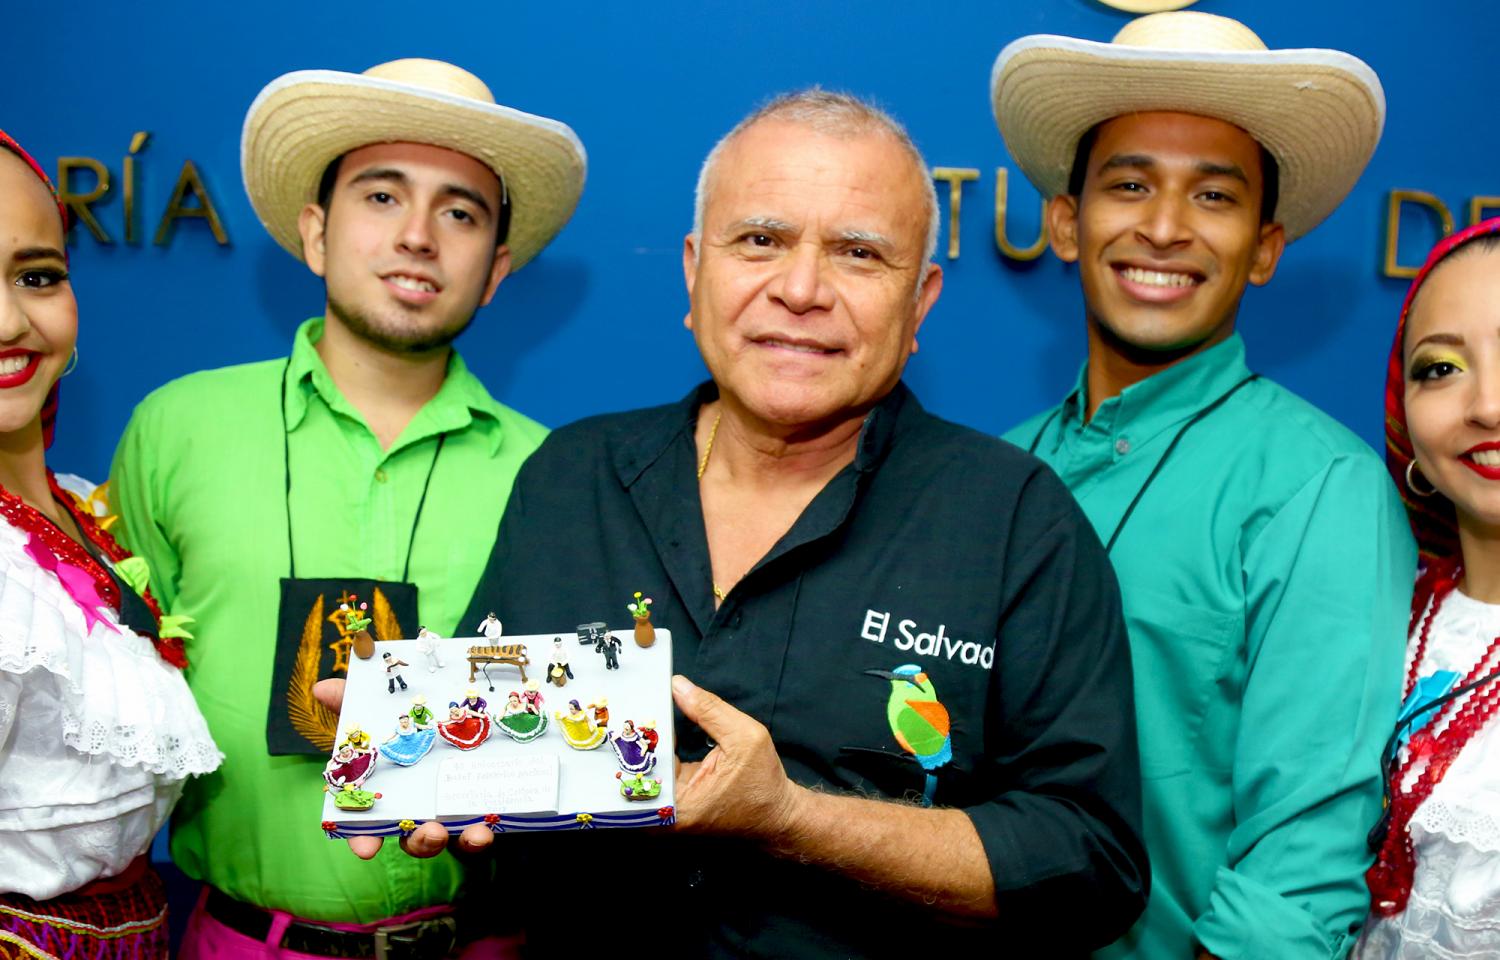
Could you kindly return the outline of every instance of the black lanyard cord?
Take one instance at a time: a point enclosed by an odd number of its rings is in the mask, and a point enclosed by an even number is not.
[[[286,391],[290,362],[290,356],[283,368],[280,391],[278,401],[283,430],[283,442],[288,558],[289,579],[296,579],[291,506],[292,476],[290,466],[289,427],[286,412]],[[410,534],[401,580],[408,583],[411,561],[416,537],[430,484],[439,457],[446,439],[446,431],[438,434],[436,447],[422,486]]]
[[[1106,545],[1106,553],[1110,553],[1132,513],[1183,437],[1192,427],[1219,407],[1244,386],[1258,378],[1259,374],[1250,374],[1208,405],[1197,412],[1177,433],[1123,513]],[[1047,429],[1058,416],[1061,406],[1053,410],[1043,422],[1028,449],[1028,453],[1035,453]]]

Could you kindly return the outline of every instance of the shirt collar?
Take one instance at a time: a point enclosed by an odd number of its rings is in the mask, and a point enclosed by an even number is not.
[[[1131,386],[1101,404],[1087,425],[1083,419],[1086,407],[1087,362],[1081,369],[1073,391],[1064,400],[1063,421],[1074,430],[1093,428],[1112,434],[1128,434],[1136,445],[1147,442],[1163,430],[1192,416],[1250,375],[1245,359],[1244,344],[1238,333],[1233,333],[1224,341]]]
[[[469,370],[457,351],[451,351],[444,380],[438,392],[418,412],[389,453],[438,433],[450,433],[462,430],[477,420],[488,422],[492,457],[501,445],[501,407]],[[361,423],[365,420],[337,388],[315,347],[324,330],[324,317],[315,317],[304,322],[297,330],[287,367],[284,406],[288,431],[295,431],[304,420],[312,397],[317,396],[332,410]]]

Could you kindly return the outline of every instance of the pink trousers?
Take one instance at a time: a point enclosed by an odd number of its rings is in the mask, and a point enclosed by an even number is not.
[[[289,924],[296,918],[282,911],[269,911],[272,921],[265,940],[257,940],[228,927],[208,914],[205,905],[209,890],[205,887],[189,920],[178,955],[180,960],[311,960],[322,960],[321,956],[284,949],[278,946]],[[522,941],[520,937],[486,937],[461,947],[456,960],[519,960]],[[325,924],[336,929],[355,931],[372,930],[377,926],[416,921],[444,912],[443,908],[428,908],[370,925]]]

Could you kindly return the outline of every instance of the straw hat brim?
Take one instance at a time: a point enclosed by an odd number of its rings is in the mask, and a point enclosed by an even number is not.
[[[296,257],[303,258],[298,216],[307,203],[314,202],[322,174],[329,162],[355,148],[382,142],[415,142],[448,148],[480,160],[503,177],[512,207],[508,238],[513,272],[525,265],[563,228],[575,209],[586,177],[587,157],[581,141],[566,124],[505,107],[394,81],[335,71],[315,70],[289,73],[270,83],[249,107],[242,133],[241,154],[242,177],[253,208],[271,236]]]
[[[1006,46],[994,63],[990,89],[993,110],[1006,145],[1025,174],[1046,198],[1065,192],[1080,136],[1104,120],[1134,112],[1169,111],[1216,117],[1244,129],[1276,158],[1280,172],[1280,196],[1276,214],[1290,240],[1305,235],[1326,218],[1351,191],[1376,148],[1383,128],[1385,108],[1384,92],[1374,71],[1360,59],[1339,51],[1319,49],[1217,52],[1169,50],[1103,43],[1049,35],[1026,36]]]

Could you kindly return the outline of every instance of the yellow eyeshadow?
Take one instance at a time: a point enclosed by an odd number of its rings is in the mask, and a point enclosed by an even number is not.
[[[1450,353],[1424,352],[1419,354],[1411,360],[1409,375],[1413,377],[1432,365],[1442,363],[1449,364],[1460,370],[1466,369],[1463,359],[1456,354]]]

